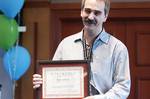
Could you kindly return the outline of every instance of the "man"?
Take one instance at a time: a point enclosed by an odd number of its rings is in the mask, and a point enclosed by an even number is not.
[[[87,59],[91,61],[90,66],[91,64],[91,74],[90,85],[91,83],[90,92],[90,96],[89,96],[84,99],[125,99],[128,97],[130,90],[130,84],[131,84],[130,80],[129,63],[128,52],[126,47],[122,42],[106,32],[105,31],[103,27],[103,24],[106,20],[108,16],[110,5],[110,1],[108,0],[82,0],[81,11],[81,16],[83,21],[84,27],[82,31],[76,34],[70,36],[64,39],[59,45],[57,49],[53,58],[53,60],[76,60]],[[41,75],[37,74],[33,75],[33,80],[34,88],[38,88],[42,82],[42,80]]]

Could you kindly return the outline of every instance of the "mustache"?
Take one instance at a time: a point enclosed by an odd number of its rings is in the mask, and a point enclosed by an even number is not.
[[[83,22],[89,23],[87,24],[92,24],[96,25],[97,23],[98,22],[94,19],[95,20],[92,20],[88,18],[87,18],[83,20],[85,21]]]

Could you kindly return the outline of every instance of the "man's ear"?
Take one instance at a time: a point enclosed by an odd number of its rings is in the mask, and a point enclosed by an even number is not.
[[[83,16],[83,10],[81,8],[80,15],[82,18]]]
[[[104,21],[105,23],[108,17],[108,15],[105,15]]]

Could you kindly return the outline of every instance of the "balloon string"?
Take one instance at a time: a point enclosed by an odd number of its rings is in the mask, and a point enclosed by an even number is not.
[[[8,61],[9,69],[8,67],[9,71],[8,69],[10,75],[10,79],[13,80],[12,77],[11,64],[11,58],[8,52],[9,61],[8,59],[9,63]]]
[[[17,59],[17,47],[19,45],[19,33],[18,33],[18,37],[17,37],[16,44],[15,44],[16,46],[15,47],[14,50],[15,50],[15,53],[14,56],[12,58],[10,58],[10,64],[12,62],[11,66],[12,65],[12,68],[13,68],[12,73],[11,73],[13,75],[13,77],[16,77],[15,75],[16,75],[16,59]],[[17,16],[17,22],[19,27],[20,22],[20,14],[18,13],[18,16]],[[11,71],[10,71],[11,72]],[[11,77],[12,78],[12,77]],[[12,80],[13,80],[13,79]]]
[[[14,50],[15,50],[15,53],[13,59],[12,58],[13,64],[12,63],[13,67],[13,74],[14,72],[13,77],[16,77],[16,69],[17,57],[18,56],[17,53],[17,45]]]
[[[15,80],[16,78],[15,77],[17,76],[15,76],[16,75],[16,63],[17,63],[16,60],[17,60],[17,47],[19,45],[19,35],[20,33],[18,33],[17,41],[16,41],[16,45],[14,50],[15,50],[15,54],[14,54],[14,57],[10,61],[12,61],[12,64],[11,65],[13,66],[13,71],[11,72],[10,68],[9,68],[9,71],[11,76],[11,79],[13,81],[13,89],[12,90],[13,90],[13,99],[15,99],[15,87],[16,87],[16,81]],[[18,27],[20,25],[20,13],[18,13],[17,21],[18,21]],[[10,63],[10,62],[9,63]],[[10,65],[10,64],[9,64]],[[9,66],[10,67],[10,66]],[[12,74],[12,75],[11,74]],[[14,78],[13,77],[14,77]],[[15,78],[15,79],[14,78]]]
[[[18,62],[16,62],[18,54],[17,56],[17,47],[19,44],[19,34],[21,33],[18,33],[18,35],[15,48],[15,53],[13,61],[13,71],[14,75],[13,73],[14,77],[17,77],[15,76],[16,74],[16,63]],[[19,12],[17,17],[18,27],[20,24],[20,14]]]
[[[18,15],[17,20],[19,26],[20,24],[20,13],[18,13]]]
[[[9,64],[9,69],[8,67],[9,71],[8,69],[10,76],[11,80],[15,80],[13,78],[17,77],[15,76],[16,74],[15,75],[16,71],[16,67],[17,53],[17,48],[15,46],[15,50],[14,48],[15,52],[14,56],[10,57],[12,56],[8,54],[9,58],[8,62],[9,60],[8,64],[9,62],[8,66]],[[13,48],[10,49],[13,50]],[[12,68],[12,69],[11,70],[11,68]]]
[[[9,69],[8,67],[9,71],[8,69],[10,76],[10,78],[12,82],[12,89],[13,99],[15,99],[15,83],[16,83],[14,79],[13,81],[13,77],[15,77],[14,72],[15,72],[14,65],[14,60],[9,56],[12,56],[8,54],[9,58],[8,62],[9,60],[8,64],[9,62],[8,66],[9,64]],[[11,71],[11,66],[13,69]],[[11,49],[12,51],[12,48]]]
[[[13,63],[8,65],[10,66],[9,67],[11,66],[10,65],[12,65],[13,69],[12,73],[11,70],[12,69],[9,68],[9,72],[11,77],[11,79],[13,82],[13,90],[12,88],[13,92],[13,99],[15,99],[15,92],[16,82],[14,78],[13,80],[13,76],[15,79],[16,75],[15,77],[16,73],[16,65],[17,61],[16,63],[17,57],[17,47],[19,44],[19,34],[21,33],[18,33],[18,35],[15,48],[14,50],[15,50],[14,58],[13,56],[12,59],[10,57],[10,62],[8,63],[12,63],[11,62]],[[18,20],[18,27],[20,24],[20,13],[18,13],[17,22]]]
[[[16,82],[17,81],[13,80],[13,99],[15,99],[15,92]]]
[[[20,13],[18,13],[17,20],[18,26],[20,26],[20,22],[21,16],[20,18]],[[18,33],[18,35],[16,44],[18,47],[19,43],[19,39],[20,41],[19,37],[20,33]]]

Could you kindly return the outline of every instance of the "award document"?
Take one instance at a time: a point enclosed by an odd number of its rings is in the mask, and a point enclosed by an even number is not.
[[[89,63],[86,61],[82,61],[78,60],[80,61],[40,61],[39,60],[38,65],[40,65],[38,71],[42,76],[43,80],[42,89],[41,87],[40,95],[41,99],[81,99],[87,96],[88,96],[89,91],[88,90],[88,81],[89,77],[88,73]]]

